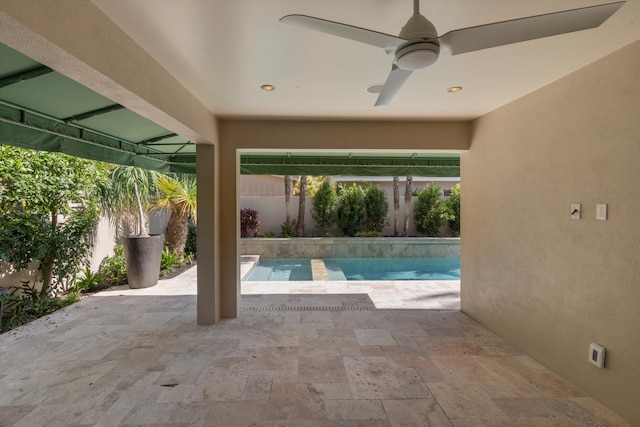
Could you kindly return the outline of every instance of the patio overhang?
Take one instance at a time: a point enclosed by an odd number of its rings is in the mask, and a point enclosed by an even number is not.
[[[38,150],[58,152],[110,163],[135,166],[167,173],[182,173],[195,174],[196,148],[193,142],[160,126],[46,66],[0,43],[0,143]],[[411,176],[456,177],[460,175],[460,162],[458,153],[396,152],[382,152],[242,152],[240,159],[241,174],[303,175]]]

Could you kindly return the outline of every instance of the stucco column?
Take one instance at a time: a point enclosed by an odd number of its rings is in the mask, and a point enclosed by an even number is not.
[[[226,318],[235,318],[239,315],[240,293],[240,266],[239,259],[240,255],[239,244],[240,227],[239,212],[239,197],[238,190],[240,159],[239,153],[233,145],[223,140],[219,151],[220,159],[219,165],[220,211],[220,270],[221,286],[220,290],[221,304],[221,317]]]
[[[219,267],[219,253],[216,242],[218,215],[216,214],[217,194],[216,188],[217,184],[216,175],[219,168],[216,165],[216,149],[215,145],[197,144],[196,149],[196,167],[198,187],[198,201],[197,212],[198,216],[197,239],[198,260],[197,275],[197,323],[202,325],[215,324],[221,317],[220,280]]]

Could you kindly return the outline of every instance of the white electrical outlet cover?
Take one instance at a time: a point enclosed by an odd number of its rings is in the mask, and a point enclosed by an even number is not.
[[[597,204],[596,207],[596,220],[607,220],[607,204]]]

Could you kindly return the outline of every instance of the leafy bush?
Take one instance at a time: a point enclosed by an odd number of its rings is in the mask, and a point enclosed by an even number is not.
[[[104,258],[101,263],[98,270],[103,277],[107,286],[115,286],[127,283],[126,268],[122,245],[118,245],[114,247],[114,256]]]
[[[188,230],[187,240],[185,246],[185,254],[192,254],[195,259],[197,256],[197,242],[196,244],[197,236],[197,227],[194,225],[189,225]]]
[[[438,185],[428,184],[425,188],[418,193],[418,198],[414,207],[414,217],[417,231],[428,236],[437,236],[440,228],[444,213],[444,204],[441,198],[441,189]]]
[[[30,286],[28,281],[23,283],[22,287],[15,287],[10,294],[1,296],[5,309],[5,315],[2,320],[2,333],[56,311],[75,301],[75,299],[67,300],[41,293],[35,286]]]
[[[80,291],[85,290],[89,292],[95,291],[100,289],[106,287],[105,279],[103,275],[100,271],[93,273],[89,267],[85,267],[80,278],[75,281],[75,285],[76,289]]]
[[[93,233],[99,218],[98,200],[100,188],[107,179],[108,169],[105,164],[56,153],[41,152],[0,145],[0,176],[2,180],[2,190],[0,196],[0,257],[18,269],[25,268],[31,261],[39,261],[39,270],[44,284],[40,292],[42,297],[51,293],[65,281],[76,274],[86,262],[93,244]]]
[[[313,198],[312,213],[312,217],[319,229],[323,232],[334,224],[336,220],[336,215],[337,197],[336,192],[328,182],[324,181],[316,192]]]
[[[173,272],[175,266],[179,264],[180,260],[179,254],[174,251],[170,251],[168,247],[165,247],[162,252],[161,259],[161,274],[167,274]]]
[[[386,192],[380,188],[376,183],[367,187],[364,193],[364,199],[366,211],[366,222],[368,229],[381,233],[387,222],[389,206],[388,205]]]
[[[381,233],[376,231],[361,231],[356,233],[355,237],[381,237]]]
[[[361,188],[355,184],[345,190],[338,207],[337,212],[337,224],[344,234],[348,236],[354,236],[363,226],[365,218],[365,205],[363,193]]]
[[[444,217],[448,222],[450,227],[456,236],[460,236],[460,201],[461,185],[458,183],[452,188],[448,199],[444,201],[445,207]]]
[[[293,219],[288,222],[286,221],[281,224],[282,237],[287,238],[295,237],[296,235],[296,227],[297,223],[295,219]]]
[[[240,216],[241,214],[241,237],[254,237],[258,231],[260,226],[260,222],[258,219],[258,211],[249,208],[241,209]]]

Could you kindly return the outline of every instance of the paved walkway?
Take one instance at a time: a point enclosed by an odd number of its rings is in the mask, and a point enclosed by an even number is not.
[[[211,326],[195,325],[195,268],[146,290],[113,289],[96,294],[61,311],[0,336],[0,426],[249,426],[509,426],[623,426],[625,421],[457,310],[457,285],[428,282],[416,283],[244,283],[240,317]]]

